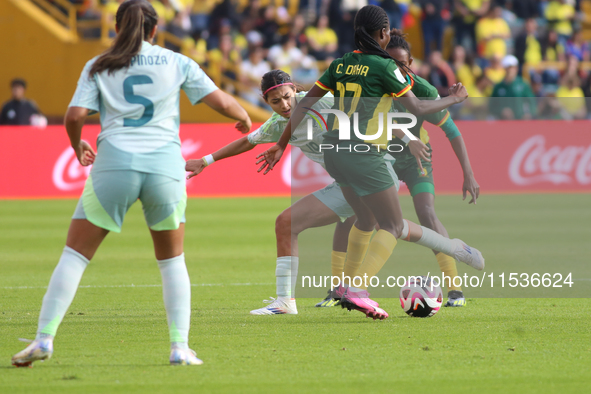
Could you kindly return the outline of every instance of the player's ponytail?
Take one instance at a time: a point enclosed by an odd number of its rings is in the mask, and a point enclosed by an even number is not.
[[[132,58],[140,52],[144,40],[148,39],[154,27],[157,23],[158,17],[152,5],[146,0],[127,0],[120,5],[116,14],[116,26],[120,30],[111,47],[104,52],[95,62],[90,71],[90,77],[106,70],[110,73],[126,67],[130,66]]]
[[[289,74],[281,70],[277,69],[268,72],[264,74],[261,80],[261,90],[264,100],[267,96],[267,93],[276,88],[280,86],[286,85],[290,85],[294,88],[296,92],[300,92],[304,90],[301,86],[293,82]]]
[[[356,14],[354,22],[354,36],[356,48],[364,53],[371,54],[394,60],[398,67],[410,72],[410,69],[390,56],[387,51],[381,48],[372,35],[376,32],[389,26],[389,21],[388,16],[383,8],[373,5],[368,5],[361,8]]]

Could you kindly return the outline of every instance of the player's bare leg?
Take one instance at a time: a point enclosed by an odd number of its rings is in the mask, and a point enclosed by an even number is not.
[[[273,298],[268,301],[269,305],[265,307],[251,311],[251,314],[260,315],[283,314],[297,314],[294,292],[296,284],[298,265],[298,235],[305,229],[325,226],[339,221],[339,217],[316,197],[310,194],[299,200],[280,214],[277,219],[275,228],[277,241],[277,256],[276,269],[277,299]]]
[[[418,218],[421,225],[434,231],[449,239],[447,231],[436,215],[434,204],[434,195],[430,193],[425,192],[416,194],[413,198],[413,201]],[[456,262],[453,256],[433,250],[443,275],[450,278],[447,282],[448,294],[448,300],[444,306],[461,307],[465,305],[465,300],[461,286],[454,286],[453,280],[458,274]]]
[[[356,284],[360,282],[356,278],[371,278],[379,271],[392,252],[396,244],[396,239],[403,230],[402,214],[399,206],[396,188],[393,186],[383,191],[362,197],[357,196],[350,187],[342,187],[343,195],[356,214],[357,219],[349,235],[347,258],[345,264],[345,290],[341,297],[341,306],[350,310],[355,309],[375,319],[384,319],[389,316],[376,302],[370,299],[367,290],[367,283]],[[371,235],[377,223],[381,228],[369,242]]]

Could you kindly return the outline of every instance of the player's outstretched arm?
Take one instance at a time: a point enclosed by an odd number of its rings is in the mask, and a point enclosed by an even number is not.
[[[261,167],[258,169],[258,173],[264,170],[264,174],[267,174],[280,160],[284,151],[292,136],[292,132],[297,128],[304,118],[307,112],[303,107],[311,107],[321,98],[326,94],[326,90],[322,89],[316,85],[314,85],[302,100],[298,103],[289,120],[277,144],[257,156],[257,165],[262,163]]]
[[[210,107],[221,114],[230,118],[238,121],[236,128],[243,133],[249,133],[252,123],[245,109],[238,103],[234,97],[218,89],[203,98],[202,101]]]
[[[81,140],[81,136],[82,130],[85,120],[88,115],[89,111],[87,108],[73,106],[68,108],[67,112],[64,119],[64,123],[72,148],[75,150],[78,160],[82,166],[87,166],[93,164],[96,156],[96,154],[88,142]]]
[[[475,179],[468,155],[466,147],[462,136],[460,135],[450,141],[453,149],[459,161],[463,171],[464,179],[462,191],[463,191],[463,200],[465,200],[468,192],[472,197],[468,204],[472,203],[476,204],[476,201],[479,196],[480,189],[478,184]]]
[[[420,116],[426,115],[441,111],[451,106],[451,105],[459,103],[465,100],[468,96],[466,88],[460,83],[459,83],[452,86],[449,90],[449,96],[436,100],[421,100],[417,98],[411,90],[410,90],[401,96],[405,98],[401,102],[403,106],[409,110],[412,114]]]
[[[238,139],[227,145],[210,155],[205,156],[199,159],[192,159],[187,161],[185,170],[192,173],[186,177],[189,179],[201,173],[205,167],[217,161],[244,153],[253,149],[256,145],[250,143],[247,136],[241,137],[243,138]]]

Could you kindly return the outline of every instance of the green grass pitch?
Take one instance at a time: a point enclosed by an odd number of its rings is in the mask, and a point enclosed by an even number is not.
[[[60,254],[75,201],[0,201],[0,393],[131,393],[218,392],[247,393],[398,392],[471,393],[563,393],[588,392],[591,381],[591,302],[585,298],[479,298],[467,291],[468,305],[464,308],[444,308],[431,319],[411,319],[402,312],[394,289],[390,297],[378,300],[391,317],[383,322],[366,319],[362,314],[335,308],[313,308],[320,297],[298,299],[298,316],[250,316],[248,311],[263,306],[262,300],[274,295],[274,219],[290,202],[288,198],[261,199],[191,199],[188,204],[185,254],[193,288],[190,344],[206,364],[196,367],[172,367],[168,365],[168,335],[158,270],[139,203],[133,207],[126,218],[122,233],[109,235],[85,273],[77,295],[57,334],[53,359],[30,368],[12,368],[9,357],[26,346],[17,338],[34,338],[42,296]],[[559,271],[571,262],[578,271],[576,285],[590,284],[586,269],[591,253],[589,194],[551,195],[482,196],[475,208],[455,196],[439,196],[436,201],[439,216],[451,235],[460,237],[484,251],[488,270],[511,270],[511,264],[525,263],[529,268]],[[421,273],[439,271],[430,251],[400,242],[386,268],[417,266]],[[304,270],[313,266],[321,273],[329,273],[330,242],[324,247],[302,251],[302,260],[323,260],[301,263]],[[331,229],[309,231],[300,238],[303,249],[324,237],[329,241]],[[406,218],[416,219],[409,197],[401,198]]]

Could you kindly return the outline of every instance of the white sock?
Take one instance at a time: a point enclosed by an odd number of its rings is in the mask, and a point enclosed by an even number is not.
[[[447,255],[452,255],[455,251],[455,246],[453,242],[449,239],[434,231],[423,226],[421,226],[423,233],[422,237],[415,243],[420,245],[436,251],[441,252]]]
[[[39,317],[38,328],[36,339],[41,339],[49,337],[54,337],[61,322],[75,295],[82,276],[89,262],[84,256],[67,246],[65,246],[58,264],[54,270],[46,293],[44,297]]]
[[[191,285],[185,263],[184,253],[179,256],[163,260],[158,260],[158,264],[162,278],[164,303],[166,309],[170,338],[171,346],[176,347],[184,348],[188,341],[188,336],[190,324],[191,302]]]
[[[283,256],[277,258],[276,267],[276,284],[277,296],[291,298],[295,298],[295,291],[299,261],[299,258],[295,256]]]

